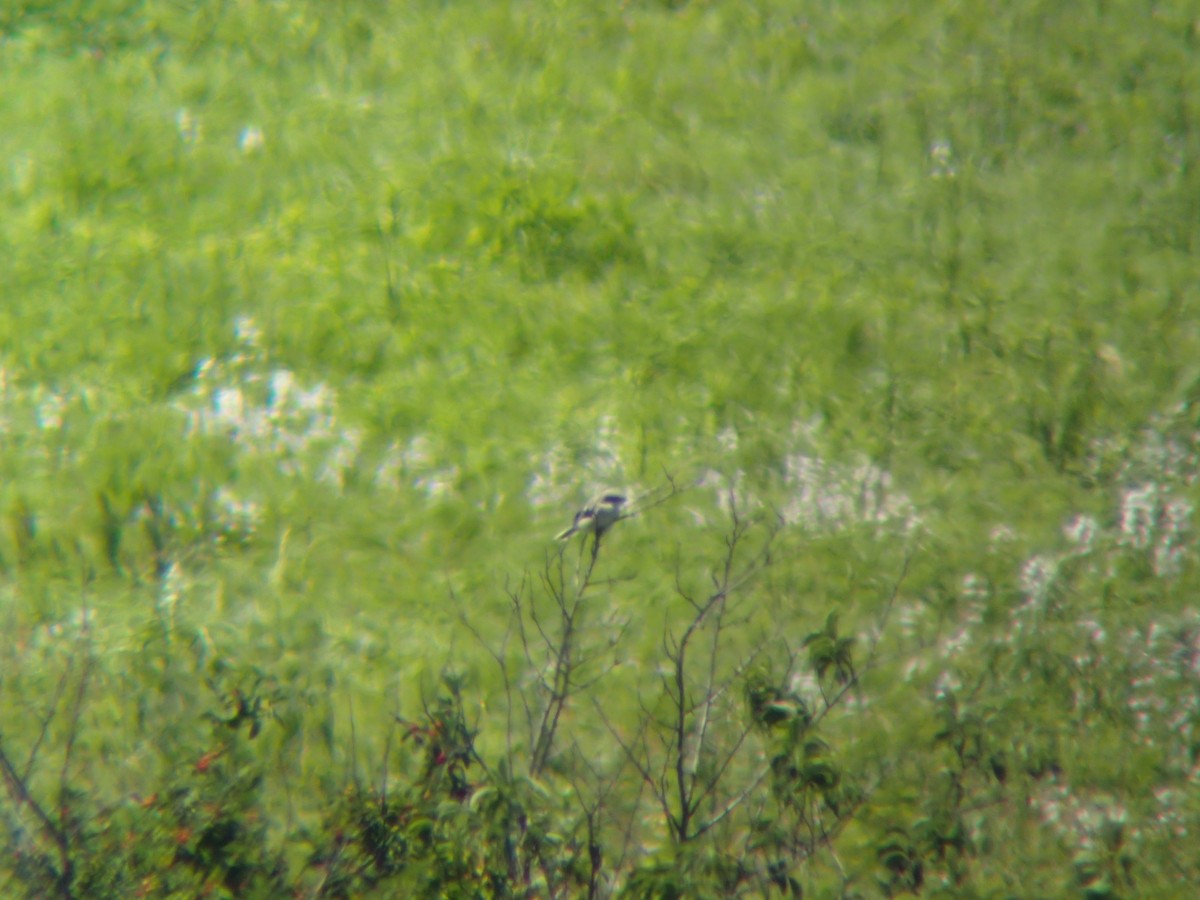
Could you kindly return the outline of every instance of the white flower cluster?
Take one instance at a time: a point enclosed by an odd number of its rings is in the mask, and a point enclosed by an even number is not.
[[[920,527],[921,519],[911,498],[895,487],[891,473],[864,458],[851,462],[831,461],[810,450],[811,437],[819,425],[813,422],[798,422],[793,426],[790,446],[781,458],[783,501],[778,513],[785,524],[816,532],[837,532],[865,524],[908,535]],[[701,478],[698,485],[716,491],[718,506],[724,510],[729,506],[731,495],[740,510],[757,510],[767,507],[766,499],[748,489],[746,472],[739,470],[730,477],[710,468]],[[726,428],[718,436],[718,444],[724,452],[732,453],[738,447],[738,434],[733,428]]]
[[[1161,484],[1150,482],[1129,489],[1123,494],[1119,513],[1118,542],[1131,547],[1150,550],[1155,573],[1163,577],[1176,574],[1180,571],[1184,557],[1186,539],[1190,532],[1191,517],[1194,509],[1192,502],[1181,496],[1172,496]]]
[[[393,443],[385,453],[375,472],[374,479],[378,486],[391,490],[397,490],[406,485],[423,492],[431,499],[449,494],[458,480],[460,471],[457,465],[439,463],[432,442],[426,435],[418,434],[403,445]]]
[[[260,348],[262,334],[251,318],[243,317],[235,324],[241,350],[227,359],[206,359],[197,367],[195,387],[179,404],[186,414],[189,434],[226,437],[247,454],[273,460],[284,474],[309,477],[341,488],[347,474],[357,461],[362,441],[361,430],[339,424],[336,393],[327,384],[303,385],[289,369],[269,367]]]

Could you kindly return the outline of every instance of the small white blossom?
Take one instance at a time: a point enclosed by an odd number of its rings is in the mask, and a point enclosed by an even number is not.
[[[965,600],[976,601],[986,599],[990,593],[989,587],[985,579],[975,573],[968,573],[963,576],[961,584],[961,595]]]
[[[235,335],[240,342],[250,348],[257,349],[261,346],[262,333],[252,317],[244,315],[237,317],[234,323]]]
[[[238,144],[240,150],[244,153],[250,153],[261,148],[265,142],[265,138],[262,130],[256,126],[248,125],[242,129],[239,135]]]
[[[948,140],[937,140],[930,147],[929,154],[931,167],[930,172],[930,177],[936,179],[953,178],[957,173],[957,169],[954,163],[953,148]]]
[[[1091,549],[1099,530],[1099,525],[1093,517],[1086,515],[1080,514],[1075,516],[1064,525],[1063,530],[1065,536],[1070,542],[1079,546],[1081,550],[1086,551]]]
[[[56,430],[62,427],[66,403],[62,395],[56,392],[50,392],[38,405],[36,415],[39,427],[45,430]]]
[[[954,673],[948,669],[944,669],[938,676],[934,684],[934,694],[936,698],[942,699],[961,690],[962,684],[961,679]]]
[[[1123,495],[1119,518],[1119,528],[1123,542],[1139,548],[1147,547],[1150,543],[1158,514],[1158,486],[1152,482],[1136,488],[1131,488]]]
[[[181,139],[186,143],[191,144],[197,143],[201,137],[201,129],[199,121],[192,112],[185,108],[180,108],[176,114],[176,126]]]
[[[726,453],[731,453],[737,450],[739,440],[737,431],[732,426],[728,426],[717,434],[717,442],[719,447]]]
[[[1058,565],[1056,561],[1049,556],[1041,555],[1035,555],[1027,560],[1021,570],[1019,578],[1019,586],[1030,604],[1041,606],[1048,598],[1050,589],[1057,575]]]
[[[1002,545],[1011,543],[1016,540],[1016,535],[1012,528],[1004,524],[998,524],[992,528],[989,534],[989,544],[992,552],[997,552]]]

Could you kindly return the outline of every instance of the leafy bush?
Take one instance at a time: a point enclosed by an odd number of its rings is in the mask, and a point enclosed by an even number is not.
[[[1200,410],[1197,20],[1191,5],[960,4],[656,2],[530,4],[326,2],[25,2],[0,9],[0,241],[5,249],[0,338],[0,812],[4,894],[36,896],[1141,896],[1182,896],[1198,880],[1196,527]],[[551,544],[579,501],[607,487],[628,492],[633,514],[597,543]]]

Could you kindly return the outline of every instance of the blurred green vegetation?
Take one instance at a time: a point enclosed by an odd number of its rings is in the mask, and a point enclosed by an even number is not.
[[[757,752],[793,760],[769,778],[774,840],[820,808],[839,825],[797,869],[755,888],[737,879],[744,823],[711,833],[707,857],[648,827],[618,856],[614,821],[603,825],[608,884],[639,896],[739,892],[1168,895],[1195,878],[1198,639],[1194,508],[1200,471],[1200,20],[1191,4],[934,3],[911,9],[884,2],[387,3],[370,0],[15,2],[0,9],[0,257],[0,621],[9,635],[0,667],[1,745],[37,797],[70,785],[93,800],[92,821],[154,815],[162,859],[76,877],[75,894],[125,891],[134,873],[178,866],[146,892],[277,892],[304,865],[298,844],[370,825],[376,838],[410,827],[365,804],[395,743],[396,716],[453,724],[482,762],[510,758],[498,658],[518,667],[510,605],[553,567],[552,536],[592,491],[610,484],[643,499],[673,480],[680,489],[606,538],[586,634],[611,668],[599,690],[610,720],[632,730],[657,700],[664,648],[724,558],[730,501],[774,540],[771,561],[742,592],[750,611],[720,647],[723,666],[771,648],[743,694],[754,718],[817,703],[844,650],[874,661],[820,724],[822,746],[770,722]],[[326,891],[447,890],[439,878],[502,870],[496,859],[446,860],[454,841],[495,839],[494,789],[532,810],[538,792],[490,769],[483,819],[441,821],[419,853],[360,849],[381,868]],[[636,808],[639,779],[587,698],[565,712],[572,739],[593,747],[612,818]],[[411,747],[412,809],[462,800]],[[224,799],[179,775],[210,750],[234,769]],[[3,813],[17,851],[35,824],[10,790]],[[199,807],[238,832],[194,847]],[[253,742],[228,707],[251,695],[263,704]],[[578,846],[562,883],[588,889],[585,845]],[[46,886],[45,872],[12,864],[14,883]],[[557,800],[543,812],[564,822],[580,810]]]

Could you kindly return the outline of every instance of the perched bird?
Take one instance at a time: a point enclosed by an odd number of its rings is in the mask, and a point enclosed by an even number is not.
[[[621,508],[626,502],[626,497],[616,493],[606,492],[575,514],[572,526],[556,536],[556,540],[564,541],[577,533],[594,533],[599,537],[621,518]]]

